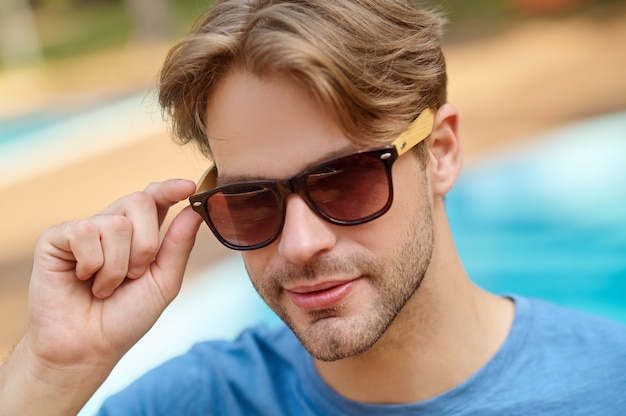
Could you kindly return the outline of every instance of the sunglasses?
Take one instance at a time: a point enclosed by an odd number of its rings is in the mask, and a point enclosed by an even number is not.
[[[434,117],[433,109],[425,109],[397,139],[387,146],[370,150],[360,151],[325,161],[308,168],[289,179],[283,180],[259,180],[231,183],[216,187],[217,173],[214,163],[205,173],[199,183],[197,193],[189,198],[192,208],[202,217],[219,241],[227,247],[237,250],[251,250],[264,247],[275,241],[282,231],[285,218],[285,197],[292,193],[298,194],[316,215],[333,224],[350,226],[360,224],[376,219],[388,211],[393,201],[392,166],[397,158],[425,139],[431,133]]]

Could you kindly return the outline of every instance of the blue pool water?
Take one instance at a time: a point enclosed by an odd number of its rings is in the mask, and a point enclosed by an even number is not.
[[[13,184],[25,179],[39,176],[53,170],[156,134],[163,134],[166,130],[157,108],[148,106],[147,91],[107,100],[103,103],[93,104],[80,109],[54,108],[39,112],[9,119],[0,119],[0,187]]]
[[[452,192],[448,195],[447,206],[451,223],[459,251],[470,277],[481,286],[496,293],[513,293],[543,298],[567,306],[603,315],[626,323],[626,111],[573,125],[555,132],[525,147],[492,157],[466,169]]]
[[[70,116],[67,112],[48,110],[32,114],[24,115],[7,119],[0,119],[0,148],[7,145],[22,140],[27,135],[36,134],[49,127],[55,123]]]

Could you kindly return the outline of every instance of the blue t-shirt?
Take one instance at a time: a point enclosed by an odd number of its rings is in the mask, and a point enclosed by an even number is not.
[[[495,356],[479,371],[463,383],[449,391],[431,399],[416,403],[392,405],[363,404],[346,399],[334,392],[317,374],[312,359],[289,329],[284,326],[270,329],[258,327],[244,331],[235,342],[208,342],[197,344],[187,353],[151,371],[120,393],[109,398],[102,407],[99,415],[408,415],[568,415],[626,415],[626,327],[602,318],[559,307],[543,301],[513,296],[516,306],[514,323],[505,342]]]

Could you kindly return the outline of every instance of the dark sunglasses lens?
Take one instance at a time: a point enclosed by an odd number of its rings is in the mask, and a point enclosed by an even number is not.
[[[275,234],[279,226],[282,209],[275,193],[266,187],[254,185],[242,185],[227,188],[211,196],[207,202],[208,214],[216,230],[221,237],[230,244],[239,247],[248,247],[264,243]]]
[[[387,206],[390,195],[390,182],[386,165],[377,155],[357,154],[333,162],[326,165],[308,175],[306,182],[307,193],[317,208],[327,216],[335,220],[348,223],[358,223],[365,219],[379,213]]]

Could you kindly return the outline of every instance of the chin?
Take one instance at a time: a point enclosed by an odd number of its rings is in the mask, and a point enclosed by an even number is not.
[[[289,317],[285,317],[284,321],[289,326],[306,350],[315,358],[321,361],[330,362],[356,356],[370,349],[384,334],[390,323],[381,318],[379,314],[356,314],[347,316],[339,307],[331,310],[325,310],[308,313],[309,321],[303,324],[297,324]]]

